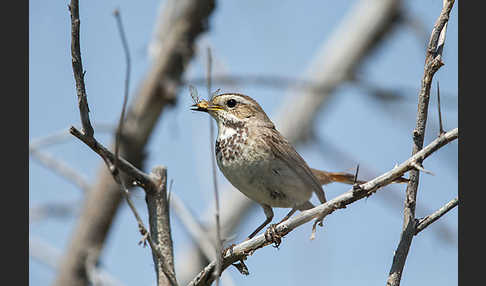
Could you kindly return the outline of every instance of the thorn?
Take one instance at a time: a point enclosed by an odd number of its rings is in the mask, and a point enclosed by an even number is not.
[[[419,164],[420,163],[415,162],[411,164],[413,165],[412,166],[416,169],[422,172],[432,175],[434,175],[434,173],[432,173],[432,172],[425,169]]]
[[[358,163],[354,177],[354,181],[352,186],[353,188],[353,192],[356,192],[362,190],[362,189],[358,183],[357,184],[358,180],[357,178],[358,178],[359,169],[359,165]]]
[[[440,94],[439,81],[437,81],[437,94],[438,106],[439,124],[439,137],[445,133],[444,129],[443,128],[442,118],[441,114],[440,99]]]
[[[313,223],[312,230],[310,238],[310,240],[314,240],[315,238],[316,229],[317,221],[319,220],[315,219],[317,220]]]
[[[356,184],[359,171],[359,165],[358,163],[355,174],[354,179],[353,185]]]

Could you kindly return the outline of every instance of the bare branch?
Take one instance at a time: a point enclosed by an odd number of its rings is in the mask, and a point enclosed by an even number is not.
[[[456,197],[432,214],[418,221],[415,230],[415,236],[427,227],[456,206],[458,205],[458,198]]]
[[[438,50],[437,46],[443,46],[443,43],[439,43],[439,35],[445,27],[445,25],[449,18],[449,15],[455,0],[444,0],[443,4],[443,8],[435,24],[431,34],[427,50],[421,88],[418,98],[418,105],[416,126],[413,132],[413,146],[412,155],[419,153],[423,146],[430,94],[430,90],[433,77],[435,73],[443,64],[441,60],[442,49]],[[406,197],[404,209],[404,218],[402,232],[399,244],[395,252],[392,264],[387,281],[387,286],[399,286],[408,252],[415,232],[415,209],[417,193],[419,181],[419,170],[411,170],[409,180],[406,191]],[[417,161],[416,164],[420,165],[423,161]],[[445,34],[441,39],[445,39]]]
[[[407,160],[389,171],[372,180],[353,188],[337,197],[309,210],[303,211],[299,214],[277,225],[275,228],[276,233],[281,237],[283,237],[294,229],[312,220],[317,217],[320,220],[338,209],[344,208],[348,205],[356,201],[369,196],[385,186],[391,183],[396,179],[402,176],[405,172],[409,171],[413,168],[412,164],[418,161],[422,161],[440,148],[458,138],[458,127],[439,137]],[[260,234],[233,247],[231,251],[226,251],[223,255],[223,270],[233,263],[245,259],[256,250],[272,243],[266,240],[265,234]],[[212,274],[215,269],[216,261],[213,261],[202,270],[188,285],[192,286],[201,285],[210,285],[215,277]]]

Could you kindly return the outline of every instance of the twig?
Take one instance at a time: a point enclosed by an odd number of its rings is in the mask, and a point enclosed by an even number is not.
[[[215,158],[215,154],[213,146],[214,138],[214,128],[212,118],[209,118],[210,137],[209,135],[210,142],[212,174],[214,192],[215,204],[215,213],[216,235],[216,255],[217,263],[216,270],[214,274],[217,276],[216,281],[216,286],[220,285],[219,284],[219,278],[221,275],[221,259],[220,254],[222,250],[222,244],[220,226],[219,194],[217,180],[216,165]],[[207,84],[208,100],[212,100],[211,85],[211,75],[212,63],[211,50],[208,46],[207,51]]]
[[[406,172],[413,169],[412,164],[418,161],[422,161],[439,149],[449,143],[458,138],[458,127],[439,137],[417,153],[396,167],[374,179],[360,185],[359,191],[353,188],[337,197],[311,209],[304,211],[297,215],[279,224],[275,227],[275,231],[281,238],[299,226],[312,220],[317,217],[323,218],[338,209],[343,208],[356,201],[369,196],[385,186],[391,183],[396,179],[400,177]],[[227,251],[223,255],[223,261],[222,268],[223,270],[233,263],[245,259],[256,250],[271,244],[271,242],[266,241],[264,234],[260,234],[233,247],[231,251]],[[210,285],[214,278],[213,271],[215,271],[216,261],[213,261],[202,270],[188,285],[192,286],[201,285]]]
[[[415,236],[427,227],[456,206],[458,205],[458,198],[456,197],[445,205],[432,214],[422,219],[417,221],[417,224],[415,230]]]
[[[114,10],[114,15],[117,21],[117,26],[119,31],[126,60],[126,75],[125,80],[124,95],[122,111],[120,115],[119,123],[116,135],[115,154],[115,161],[114,165],[117,166],[117,162],[119,155],[120,139],[121,133],[123,129],[123,124],[124,120],[129,90],[131,63],[129,49],[127,39],[126,41],[125,31],[124,31],[120,13],[118,9]]]
[[[439,135],[444,133],[442,118],[441,112],[440,95],[439,81],[437,81],[437,104],[439,120]]]
[[[115,160],[115,155],[105,147],[92,137],[87,136],[83,134],[77,129],[75,127],[71,127],[69,131],[73,135],[79,139],[94,151],[106,161],[111,166]],[[136,184],[144,188],[152,184],[151,178],[145,173],[141,171],[130,163],[121,157],[120,156],[118,164],[118,168],[119,168],[136,182]]]
[[[445,25],[449,18],[449,15],[455,0],[444,0],[442,10],[435,24],[431,34],[427,50],[421,88],[418,98],[418,105],[416,126],[413,132],[413,146],[412,155],[417,154],[422,149],[425,135],[425,130],[427,118],[431,84],[434,74],[443,65],[441,58],[442,48],[436,48],[444,45],[440,43],[439,36],[445,28]],[[394,255],[392,264],[387,281],[387,286],[399,286],[408,252],[415,232],[415,209],[417,193],[419,181],[419,170],[412,170],[410,173],[409,182],[407,186],[404,210],[404,218],[402,232],[400,241]],[[416,164],[420,165],[423,161],[417,161]],[[445,36],[440,39],[444,40]]]
[[[29,150],[33,149],[37,150],[51,145],[62,143],[68,140],[72,140],[73,138],[69,131],[69,127],[61,130],[56,131],[51,134],[43,136],[39,138],[32,139],[29,143]],[[94,123],[93,125],[96,129],[98,133],[101,132],[111,132],[115,130],[114,124],[104,123]],[[75,126],[77,128],[83,128]]]
[[[83,69],[80,48],[80,41],[79,37],[80,31],[79,6],[78,0],[72,0],[68,7],[71,15],[71,44],[72,66],[74,76],[76,84],[76,88],[78,100],[78,105],[80,112],[83,134],[90,136],[92,136],[94,132],[89,119],[89,108],[87,104],[87,97],[85,88],[84,77],[85,73]]]

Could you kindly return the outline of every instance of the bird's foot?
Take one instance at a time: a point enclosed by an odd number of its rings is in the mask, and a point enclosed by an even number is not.
[[[265,240],[269,242],[274,244],[272,245],[276,248],[278,248],[281,243],[281,236],[277,233],[276,228],[277,224],[271,224],[267,229],[265,232]]]

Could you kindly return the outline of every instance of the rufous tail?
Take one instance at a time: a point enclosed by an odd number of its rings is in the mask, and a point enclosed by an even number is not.
[[[330,183],[337,182],[353,185],[354,183],[361,184],[367,182],[363,180],[355,180],[355,175],[350,173],[342,172],[329,172],[315,169],[311,168],[312,173],[315,175],[321,185],[325,185]],[[409,179],[401,177],[393,181],[395,183],[408,183]]]

